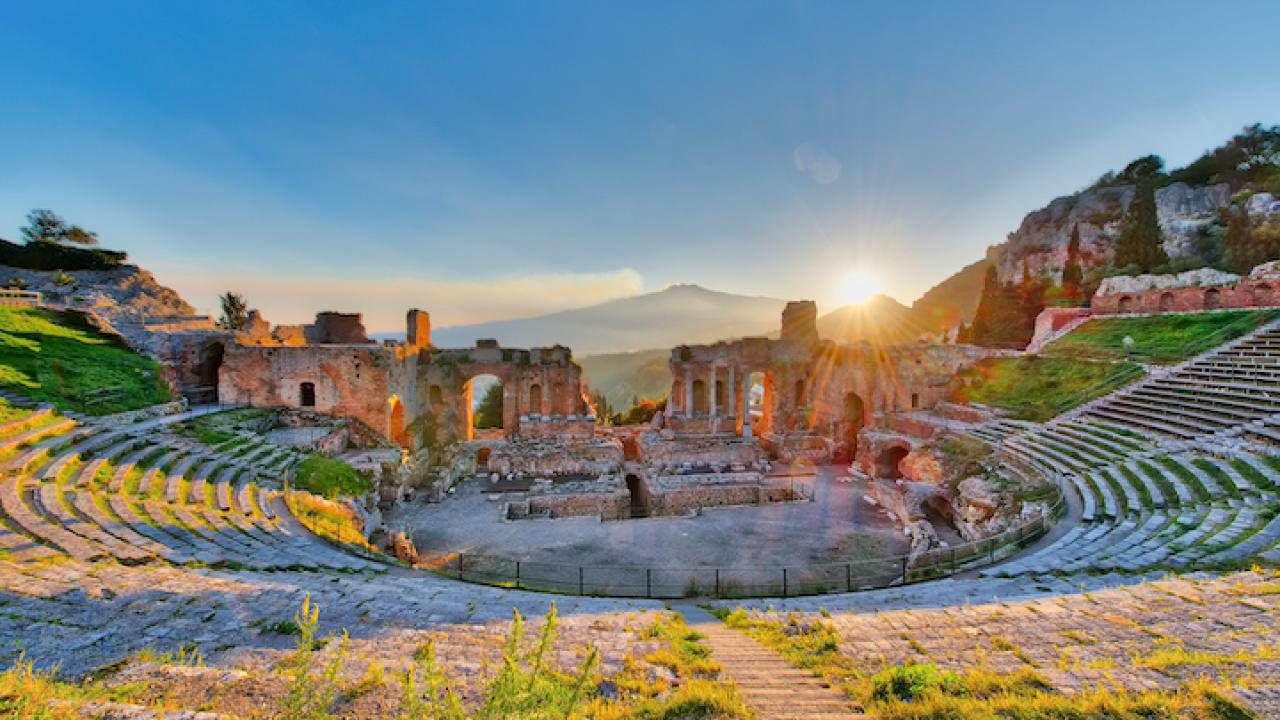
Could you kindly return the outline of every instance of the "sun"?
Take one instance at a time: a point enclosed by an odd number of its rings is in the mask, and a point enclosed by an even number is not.
[[[879,291],[879,282],[870,272],[861,269],[851,271],[844,276],[840,286],[840,297],[842,302],[846,304],[855,304],[867,300]]]

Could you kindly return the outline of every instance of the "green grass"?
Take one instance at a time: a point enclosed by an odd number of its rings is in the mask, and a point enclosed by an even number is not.
[[[13,406],[6,400],[0,398],[0,425],[4,425],[27,417],[32,414],[32,410]]]
[[[1238,473],[1249,481],[1254,487],[1264,490],[1269,490],[1274,487],[1274,483],[1260,471],[1250,463],[1240,458],[1234,458],[1230,460],[1232,466]]]
[[[101,334],[87,326],[80,315],[73,313],[56,313],[27,308],[0,308],[0,387],[40,402],[52,403],[61,410],[85,411],[97,415],[126,411],[169,401],[173,395],[163,380],[157,363],[128,349],[118,339]],[[119,398],[82,408],[80,399],[84,394],[105,388],[120,388]]]
[[[296,468],[292,485],[296,488],[331,498],[341,495],[356,496],[366,494],[374,489],[372,480],[345,463],[320,454],[311,453]]]
[[[959,386],[953,398],[963,402],[974,402],[1011,411],[1017,419],[1042,421],[1129,383],[1142,375],[1141,367],[1128,363],[1090,362],[1073,359],[1028,356],[1017,358],[987,358],[957,376]]]
[[[1195,465],[1207,474],[1212,477],[1219,486],[1228,496],[1238,499],[1241,497],[1241,493],[1229,475],[1216,464],[1205,458],[1198,458],[1191,460]]]
[[[1199,477],[1172,457],[1165,456],[1156,459],[1159,463],[1179,477],[1185,483],[1200,502],[1208,502],[1212,501],[1212,496]]]
[[[1280,310],[1230,311],[1207,313],[1161,315],[1145,317],[1116,317],[1091,320],[1048,346],[1044,354],[1101,359],[1123,359],[1127,357],[1160,363],[1173,363],[1198,354],[1248,333],[1264,324],[1280,317]],[[1133,338],[1131,351],[1126,351],[1123,340],[1127,337]]]

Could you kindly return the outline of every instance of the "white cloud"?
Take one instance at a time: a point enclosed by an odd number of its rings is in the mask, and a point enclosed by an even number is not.
[[[154,272],[160,282],[175,289],[203,313],[216,314],[218,295],[229,290],[240,293],[273,324],[309,323],[318,311],[362,312],[369,332],[403,331],[405,312],[412,307],[431,312],[433,325],[438,327],[538,315],[635,295],[643,291],[643,277],[632,268],[598,273],[552,273],[479,279],[358,278],[282,277],[273,275],[216,273],[192,273],[187,270],[165,271],[158,267]]]

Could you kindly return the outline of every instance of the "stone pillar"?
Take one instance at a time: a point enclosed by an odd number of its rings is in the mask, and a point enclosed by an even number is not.
[[[548,410],[548,403],[550,399],[551,389],[549,381],[549,373],[548,369],[545,365],[542,369],[541,395],[540,400],[540,407],[536,409],[539,415],[544,417],[551,414]]]
[[[736,400],[737,388],[735,380],[735,367],[730,365],[728,369],[728,376],[726,385],[727,391],[727,414],[730,416],[736,416]]]
[[[685,417],[693,417],[693,376],[692,367],[686,364],[685,368],[684,401],[684,413]]]
[[[717,369],[715,365],[711,365],[709,372],[708,392],[709,396],[709,415],[714,418],[719,416],[717,403],[716,384]]]
[[[746,439],[752,438],[752,433],[751,418],[749,410],[750,406],[750,373],[744,373],[741,381],[742,385],[742,426],[743,428],[742,437]]]

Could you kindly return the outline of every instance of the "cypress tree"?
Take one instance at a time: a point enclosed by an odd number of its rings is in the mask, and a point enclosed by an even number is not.
[[[1067,248],[1067,257],[1062,271],[1061,284],[1063,291],[1063,297],[1072,302],[1077,304],[1083,300],[1082,289],[1083,274],[1080,262],[1080,236],[1077,224],[1073,226]]]
[[[1158,223],[1155,199],[1155,186],[1152,179],[1143,179],[1135,187],[1135,195],[1128,209],[1120,237],[1116,243],[1115,264],[1121,267],[1137,266],[1142,272],[1147,272],[1161,265],[1168,263],[1168,258],[1163,248],[1163,239]]]
[[[1227,261],[1233,271],[1239,274],[1246,274],[1256,265],[1266,261],[1265,252],[1255,240],[1253,228],[1246,210],[1242,205],[1235,213],[1228,208],[1222,210],[1223,219],[1225,226],[1224,245]]]

